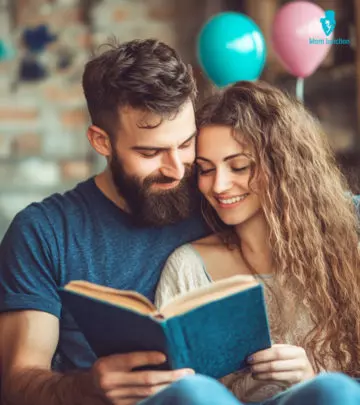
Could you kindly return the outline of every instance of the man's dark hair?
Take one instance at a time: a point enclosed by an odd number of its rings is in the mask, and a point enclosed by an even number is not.
[[[82,83],[89,112],[93,124],[101,128],[112,137],[119,127],[119,108],[127,106],[159,115],[162,119],[174,117],[185,102],[189,99],[194,100],[196,96],[196,86],[190,65],[186,65],[174,49],[162,42],[152,39],[145,40],[135,40],[120,44],[110,45],[110,49],[95,57],[86,64]]]

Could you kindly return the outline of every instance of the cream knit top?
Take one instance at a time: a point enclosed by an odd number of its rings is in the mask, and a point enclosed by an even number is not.
[[[159,308],[176,296],[197,288],[204,286],[212,282],[206,270],[203,260],[199,254],[191,244],[187,244],[178,248],[169,256],[162,273],[156,292],[155,304]],[[221,379],[221,382],[229,388],[241,401],[248,402],[259,402],[271,397],[285,389],[284,385],[253,380],[251,374],[245,370],[232,374]],[[294,320],[292,331],[281,339],[275,336],[273,332],[271,334],[273,343],[279,343],[295,345],[299,346],[301,340],[310,329],[312,324],[305,308],[300,307]],[[264,283],[265,300],[266,300],[269,320],[271,331],[279,318],[279,312],[278,305],[267,285],[276,293],[276,286],[271,275],[266,276],[261,276],[259,281]]]

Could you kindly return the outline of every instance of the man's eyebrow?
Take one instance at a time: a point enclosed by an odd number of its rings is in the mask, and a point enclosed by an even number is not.
[[[130,149],[140,151],[138,150],[145,151],[165,151],[170,149],[171,148],[163,147],[147,146],[143,146],[139,145],[138,146],[134,146]],[[197,132],[196,130],[192,135],[183,142],[180,146],[182,146],[190,141],[196,136]]]
[[[224,158],[223,161],[227,161],[237,157],[243,156],[248,158],[249,156],[247,154],[243,153],[240,153],[236,154],[230,155]],[[197,159],[195,160],[201,160],[211,163],[213,162],[209,159],[199,156],[195,158]]]
[[[197,131],[196,131],[192,134],[191,135],[191,136],[184,141],[180,146],[182,146],[187,143],[191,141],[197,134]]]

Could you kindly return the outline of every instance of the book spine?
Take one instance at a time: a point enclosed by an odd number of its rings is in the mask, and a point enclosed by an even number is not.
[[[186,367],[190,367],[190,364],[188,356],[188,348],[179,317],[175,317],[170,319],[163,323],[163,327],[168,347],[169,362],[171,369],[178,369]]]

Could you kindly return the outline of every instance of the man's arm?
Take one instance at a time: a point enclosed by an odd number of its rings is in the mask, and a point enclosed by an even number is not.
[[[21,311],[7,313],[0,316],[0,329],[1,333],[0,350],[0,358],[2,358],[2,405],[64,405],[102,405],[106,404],[119,405],[135,405],[141,400],[155,393],[174,381],[188,374],[192,374],[193,370],[155,371],[133,371],[134,368],[164,363],[165,359],[163,354],[154,352],[134,353],[122,355],[115,355],[99,359],[89,372],[77,372],[66,374],[51,372],[51,361],[57,345],[59,336],[59,321],[55,316],[41,311]]]
[[[40,405],[81,404],[86,398],[86,403],[90,405],[100,403],[96,396],[90,373],[81,372],[65,375],[51,371],[51,361],[58,343],[59,331],[59,320],[54,316],[45,312],[35,311],[20,311],[7,313],[0,316],[1,343],[0,350],[2,361],[2,404],[7,405]]]

